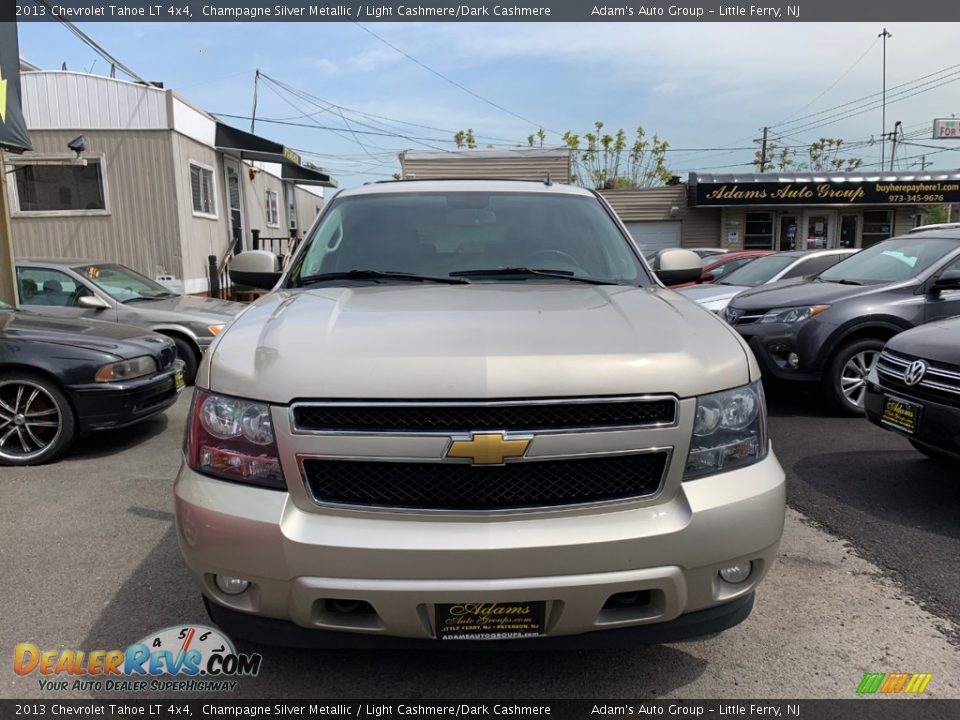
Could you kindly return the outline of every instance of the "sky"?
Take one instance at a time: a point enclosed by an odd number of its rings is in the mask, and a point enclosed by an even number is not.
[[[541,127],[548,130],[546,146],[559,146],[564,130],[584,134],[600,119],[608,129],[642,127],[670,142],[669,167],[685,179],[689,171],[748,172],[762,125],[784,145],[802,146],[821,137],[842,138],[869,169],[879,168],[880,144],[867,144],[882,133],[881,108],[838,107],[882,91],[883,54],[879,23],[469,23],[79,23],[80,28],[143,78],[162,83],[211,113],[241,116],[223,121],[248,130],[256,69],[288,89],[266,80],[259,85],[256,132],[300,151],[304,158],[327,169],[343,188],[388,178],[400,169],[396,154],[405,149],[451,149],[455,130],[472,128],[482,146],[526,145],[526,137]],[[956,52],[957,23],[887,24],[887,131],[899,120],[911,142],[898,151],[900,169],[917,169],[923,153],[929,168],[960,168],[960,142],[931,139],[932,118],[960,115],[960,57]],[[58,23],[24,23],[19,26],[21,56],[44,68],[109,73],[109,64]]]

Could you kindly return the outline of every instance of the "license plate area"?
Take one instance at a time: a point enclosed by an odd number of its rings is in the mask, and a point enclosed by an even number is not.
[[[177,370],[174,376],[176,392],[182,391],[185,387],[185,380],[184,376],[183,371]]]
[[[546,601],[531,601],[527,602],[498,602],[439,604],[435,605],[435,618],[438,638],[442,640],[496,640],[535,637],[544,635],[545,611]]]
[[[911,435],[915,434],[920,424],[923,406],[918,403],[905,400],[895,396],[885,395],[881,420],[884,425]]]

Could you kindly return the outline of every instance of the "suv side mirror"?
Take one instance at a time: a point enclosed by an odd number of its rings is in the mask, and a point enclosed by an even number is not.
[[[683,249],[672,249],[661,252],[658,257],[659,263],[655,275],[667,286],[696,281],[701,278],[702,270],[701,259],[696,253]]]
[[[934,282],[929,291],[933,294],[938,294],[944,290],[951,290],[960,289],[960,271],[946,271],[939,276]]]
[[[78,306],[86,309],[105,310],[110,308],[110,305],[106,301],[99,297],[94,295],[89,295],[78,298],[77,302]]]
[[[228,269],[231,280],[238,285],[243,285],[270,290],[276,285],[282,275],[279,259],[277,255],[268,251],[254,250],[240,253],[233,258],[229,264]]]

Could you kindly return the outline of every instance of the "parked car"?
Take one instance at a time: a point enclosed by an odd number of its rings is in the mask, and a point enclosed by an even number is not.
[[[748,342],[767,374],[789,381],[819,382],[839,411],[862,415],[866,380],[885,342],[899,332],[924,323],[960,314],[960,293],[955,286],[956,274],[960,269],[960,229],[946,229],[906,235],[887,240],[863,250],[820,274],[817,278],[783,287],[758,288],[736,296],[723,315]]]
[[[224,300],[176,294],[154,281],[123,265],[86,260],[55,260],[23,259],[16,262],[21,303],[22,307],[47,315],[69,318],[84,318],[135,325],[166,335],[176,344],[178,358],[184,362],[184,376],[188,384],[193,383],[202,355],[222,329],[244,308],[244,304]]]
[[[663,253],[675,248],[664,248],[653,250],[643,250],[643,255],[650,265],[652,269],[657,270],[659,266],[659,256]],[[695,248],[684,248],[696,254],[702,259],[714,256],[728,253],[729,249],[719,248]]]
[[[759,370],[740,338],[721,321],[660,284],[601,195],[572,185],[511,181],[404,181],[344,189],[327,204],[290,265],[281,272],[275,255],[242,252],[229,267],[234,281],[271,289],[222,332],[198,378],[183,460],[174,489],[179,546],[218,627],[269,643],[338,644],[488,640],[596,643],[662,641],[723,630],[748,616],[755,590],[775,559],[784,519],[784,474],[769,447]],[[661,254],[660,278],[681,283],[700,276],[700,258],[684,249]]]
[[[896,335],[887,342],[867,380],[864,407],[869,421],[885,429],[905,435],[914,448],[930,458],[949,462],[955,465],[960,461],[960,333],[960,318],[932,322]],[[960,271],[949,271],[939,277],[940,292],[945,293],[947,289],[960,290]]]
[[[841,261],[845,256],[855,253],[856,249],[832,249],[826,250],[777,252],[755,260],[727,274],[722,279],[709,284],[683,288],[678,291],[715,313],[721,312],[736,295],[749,289],[778,282],[783,280],[798,279],[817,274]]]
[[[693,283],[685,283],[672,286],[675,290],[681,288],[708,283],[718,282],[728,274],[755,259],[772,253],[772,251],[743,251],[726,253],[719,255],[709,255],[702,258],[703,271],[699,280]]]
[[[54,460],[68,448],[77,434],[114,430],[154,416],[173,404],[184,385],[182,363],[176,360],[176,349],[170,338],[135,327],[94,321],[50,318],[0,303],[0,465],[34,465]]]

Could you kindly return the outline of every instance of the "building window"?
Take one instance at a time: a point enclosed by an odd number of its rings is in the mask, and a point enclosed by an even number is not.
[[[294,186],[290,184],[286,184],[284,187],[285,197],[285,204],[287,211],[288,227],[291,231],[297,229],[297,221],[295,201],[295,193]]]
[[[279,227],[278,194],[274,191],[267,190],[266,193],[266,203],[265,207],[266,211],[266,223],[268,227]]]
[[[866,248],[892,236],[892,212],[888,210],[882,210],[878,211],[864,211],[863,216],[862,247]]]
[[[88,159],[86,166],[67,164],[60,165],[52,164],[48,165],[17,163],[16,169],[12,174],[16,187],[19,213],[30,213],[106,214],[106,196],[101,161]]]
[[[765,212],[763,213],[747,213],[745,219],[744,249],[773,249],[773,213]]]
[[[193,214],[215,218],[217,210],[216,211],[214,176],[212,168],[191,162],[190,167],[191,190],[193,207]]]

